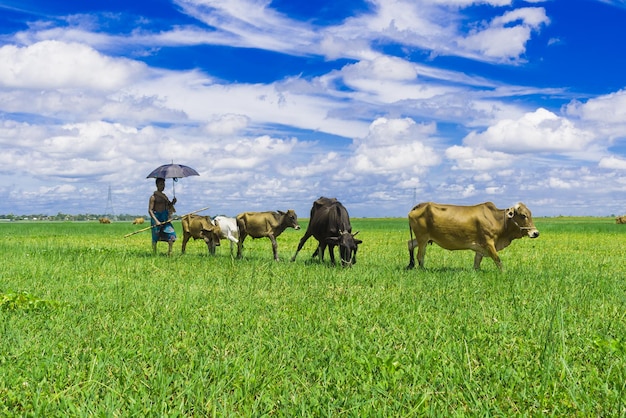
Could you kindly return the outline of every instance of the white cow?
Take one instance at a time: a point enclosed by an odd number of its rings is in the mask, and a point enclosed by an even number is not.
[[[238,243],[239,237],[239,231],[237,225],[236,219],[223,216],[216,216],[212,221],[219,226],[221,230],[221,234],[220,238],[229,240],[230,244],[231,256],[233,253],[234,245]]]

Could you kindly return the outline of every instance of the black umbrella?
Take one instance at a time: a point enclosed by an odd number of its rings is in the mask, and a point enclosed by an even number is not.
[[[171,163],[173,164],[166,164],[159,167],[152,171],[146,178],[172,178],[174,182],[177,182],[179,178],[182,178],[190,176],[196,176],[200,174],[194,169],[185,165],[177,164]],[[173,197],[175,197],[175,188],[174,190]]]

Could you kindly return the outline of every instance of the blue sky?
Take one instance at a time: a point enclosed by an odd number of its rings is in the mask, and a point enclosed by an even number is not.
[[[234,215],[247,210],[295,210],[304,218],[318,196],[338,197],[355,217],[405,216],[414,204],[425,200],[468,205],[490,200],[503,209],[521,200],[538,216],[579,215],[601,216],[626,213],[626,33],[626,1],[590,0],[519,1],[505,0],[353,0],[335,1],[263,0],[87,1],[0,0],[0,214],[104,213],[110,188],[115,213],[144,214],[155,182],[144,177],[157,166],[174,161],[195,168],[201,176],[182,179],[175,184],[179,214],[210,206],[210,214]],[[173,195],[171,179],[165,192]]]

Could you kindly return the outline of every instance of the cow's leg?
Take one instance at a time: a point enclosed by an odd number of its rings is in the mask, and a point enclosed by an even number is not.
[[[428,244],[428,240],[424,242],[418,242],[418,251],[417,256],[419,267],[423,268],[424,266],[424,261],[426,250]]]
[[[238,243],[238,239],[234,237],[234,236],[229,230],[227,237],[227,239],[231,242],[231,246],[232,244],[236,244]]]
[[[489,255],[493,260],[496,265],[501,272],[502,270],[502,264],[501,260],[493,243],[487,243],[487,248]],[[475,262],[475,269],[477,269],[476,264],[476,259]],[[482,255],[481,258],[482,260]],[[480,260],[479,263],[480,265]]]
[[[326,249],[327,245],[326,242],[320,242],[317,249],[320,259],[321,262],[325,261],[324,260],[324,253]]]
[[[334,266],[336,265],[335,259],[334,248],[335,246],[331,244],[332,245],[328,245],[328,249],[331,262],[331,265]]]
[[[208,240],[205,240],[207,247],[209,255],[215,255],[216,250],[215,247],[214,243],[210,239],[206,239]]]
[[[247,235],[246,233],[240,233],[240,235],[237,246],[238,246],[237,253],[237,257],[238,259],[242,258],[242,255],[243,243]]]
[[[296,252],[292,258],[291,259],[292,263],[296,258],[300,250],[301,250],[305,243],[311,235],[308,230],[307,230],[304,235],[299,242]]]
[[[175,239],[170,238],[168,241],[168,256],[172,256],[171,255],[173,247],[173,242],[174,244]]]
[[[417,245],[417,239],[412,239],[414,240],[410,240],[406,243],[408,244],[409,258],[409,263],[406,269],[412,269],[415,267],[414,250]]]
[[[277,243],[276,239],[273,234],[271,234],[267,236],[270,240],[272,244],[272,248],[275,261],[279,261],[278,255],[277,252]]]
[[[184,232],[183,236],[182,247],[182,253],[184,254],[186,250],[186,247],[187,243],[191,236],[191,234]]]
[[[474,264],[474,268],[475,270],[479,270],[480,269],[480,265],[483,258],[483,254],[479,252],[477,252],[475,253]]]

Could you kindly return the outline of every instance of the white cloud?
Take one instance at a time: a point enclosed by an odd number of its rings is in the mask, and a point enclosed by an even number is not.
[[[239,114],[225,114],[223,115],[218,115],[207,123],[205,127],[206,132],[212,135],[216,135],[231,136],[245,129],[248,125],[250,121],[249,117]]]
[[[356,64],[344,68],[343,72],[346,73],[354,72],[378,80],[413,81],[417,78],[417,72],[415,67],[412,63],[396,57],[384,56],[379,56],[369,61],[362,61]]]
[[[11,45],[0,46],[0,86],[15,88],[40,89],[85,89],[108,90],[117,89],[128,84],[145,71],[145,65],[134,61],[119,58],[115,59],[103,55],[86,45],[74,43],[70,44],[57,41],[42,41],[26,47],[18,47]]]
[[[257,124],[276,124],[331,133],[347,137],[367,133],[367,123],[352,117],[338,118],[332,113],[347,106],[323,90],[310,88],[302,90],[302,84],[289,79],[283,82],[264,84],[219,84],[194,71],[182,73],[163,73],[133,85],[129,92],[135,97],[156,97],[160,105],[167,109],[181,111],[188,119],[204,124],[208,123],[215,128],[214,121],[225,115],[239,115]]]
[[[626,90],[622,89],[614,93],[600,96],[590,99],[585,102],[573,101],[565,106],[566,115],[580,119],[581,123],[589,125],[589,129],[598,132],[610,139],[622,138],[626,138]]]
[[[355,140],[356,147],[351,164],[353,170],[359,173],[388,174],[395,174],[399,172],[417,173],[422,172],[424,168],[440,164],[440,158],[433,147],[426,144],[436,132],[436,126],[432,124],[417,125],[412,119],[395,119],[379,118],[370,124],[370,132],[365,138]]]
[[[240,139],[235,142],[225,144],[220,158],[213,162],[212,167],[219,169],[243,169],[252,170],[269,161],[277,161],[282,159],[291,153],[297,145],[297,140],[293,139],[286,140],[273,138],[269,136],[265,135],[255,138],[246,138]]]
[[[483,132],[472,132],[464,138],[463,143],[468,146],[485,148],[490,150],[513,153],[560,152],[566,153],[584,150],[596,138],[592,133],[578,128],[568,119],[561,117],[543,108],[539,108],[534,112],[527,113],[517,120],[505,119],[496,123]]]
[[[483,171],[506,168],[512,165],[515,161],[516,157],[506,153],[489,151],[479,148],[474,148],[454,145],[456,146],[449,147],[445,152],[447,158],[455,161],[454,169]],[[480,180],[486,180],[485,177]]]
[[[520,8],[506,13],[493,19],[485,28],[480,28],[458,40],[459,45],[477,53],[500,60],[516,60],[525,52],[526,44],[531,38],[532,31],[536,31],[543,25],[548,25],[550,21],[543,8]]]
[[[483,54],[489,57],[506,59],[519,57],[525,50],[525,44],[530,37],[530,29],[527,27],[515,26],[517,27],[492,27],[470,35],[459,41],[459,44],[470,50]]]
[[[435,0],[435,3],[443,5],[450,6],[465,7],[480,4],[485,4],[493,6],[506,6],[511,4],[513,0]]]
[[[419,83],[417,79],[418,75],[416,67],[412,63],[395,57],[379,56],[371,60],[364,60],[354,64],[349,64],[342,68],[341,75],[345,84],[355,90],[354,97],[371,103],[392,103],[404,100],[422,100],[449,93],[459,89],[452,87],[439,85],[432,83]]]
[[[601,168],[621,170],[626,170],[626,159],[621,158],[613,156],[602,158],[599,162],[598,166]]]
[[[286,52],[298,55],[315,49],[320,37],[315,30],[307,24],[292,19],[279,13],[272,9],[269,0],[177,0],[176,3],[188,14],[210,26],[217,29],[217,34],[213,31],[206,31],[211,38],[205,40],[212,44],[216,39],[219,44],[234,46],[260,48],[266,50]]]
[[[179,0],[179,4],[185,12],[216,30],[201,32],[194,28],[176,28],[169,32],[159,34],[151,41],[145,34],[139,33],[126,42],[138,42],[142,38],[142,44],[211,44],[258,48],[293,54],[321,54],[330,59],[343,57],[370,60],[381,54],[375,52],[371,45],[374,40],[385,39],[390,42],[414,46],[431,50],[436,54],[471,56],[475,59],[488,60],[517,60],[523,52],[532,32],[550,23],[543,8],[533,7],[515,9],[495,18],[485,27],[478,29],[467,38],[463,32],[462,24],[466,18],[461,12],[463,8],[479,4],[495,7],[510,6],[512,2],[508,0],[477,1],[471,0],[408,1],[404,0],[372,0],[370,11],[347,19],[339,25],[320,28],[306,22],[291,19],[271,8],[271,2],[264,0],[239,0],[226,2],[214,0]],[[473,22],[474,26],[479,27],[482,22]]]
[[[605,123],[622,123],[626,118],[626,90],[620,90],[616,92],[590,99],[584,103],[578,101],[574,101],[566,106],[566,110],[569,115],[577,116],[586,120],[592,120]]]

